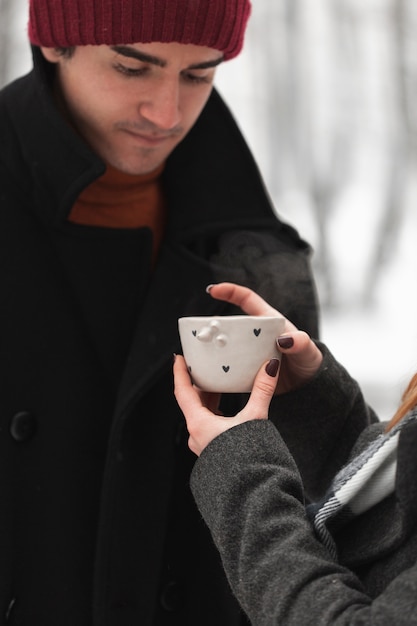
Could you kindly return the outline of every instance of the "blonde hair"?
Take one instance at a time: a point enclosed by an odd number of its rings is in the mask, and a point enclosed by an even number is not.
[[[401,403],[393,417],[391,419],[386,428],[386,433],[390,430],[412,409],[417,405],[417,372],[412,378],[409,383],[403,394]]]

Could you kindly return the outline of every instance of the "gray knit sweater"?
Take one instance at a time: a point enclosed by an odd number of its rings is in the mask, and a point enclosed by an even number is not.
[[[331,550],[316,533],[306,513],[306,505],[323,497],[335,474],[353,457],[364,451],[383,429],[367,407],[356,383],[332,357],[324,346],[320,345],[324,355],[323,367],[312,382],[296,392],[274,399],[270,421],[252,421],[231,429],[217,438],[204,450],[193,471],[191,485],[197,503],[218,547],[231,587],[254,626],[359,625],[401,626],[417,624],[417,424],[414,419],[402,429],[396,451],[396,478],[393,492],[359,513],[330,529],[336,550]]]

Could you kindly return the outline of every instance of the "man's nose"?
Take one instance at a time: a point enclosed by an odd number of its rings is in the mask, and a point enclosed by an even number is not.
[[[165,130],[170,130],[174,128],[179,124],[181,119],[180,104],[180,86],[177,79],[173,80],[167,80],[165,79],[154,85],[150,97],[140,104],[140,114],[154,125]]]

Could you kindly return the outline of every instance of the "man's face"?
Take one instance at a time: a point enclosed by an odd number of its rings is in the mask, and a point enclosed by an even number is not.
[[[107,163],[128,174],[143,174],[155,170],[169,155],[195,123],[210,95],[216,67],[222,60],[221,52],[210,48],[174,43],[137,44],[125,46],[81,46],[76,48],[73,56],[69,58],[60,55],[57,50],[50,48],[41,48],[46,59],[57,64],[58,89],[70,121],[95,152]]]

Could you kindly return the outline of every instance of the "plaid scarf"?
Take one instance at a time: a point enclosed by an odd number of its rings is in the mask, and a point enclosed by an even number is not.
[[[340,471],[335,477],[329,489],[321,500],[306,507],[307,515],[318,537],[327,548],[333,557],[337,559],[337,551],[335,543],[327,526],[337,518],[338,524],[343,523],[369,509],[395,491],[395,484],[397,457],[397,449],[400,432],[405,425],[412,421],[417,419],[417,409],[414,409],[406,416],[389,432],[380,435],[364,450]]]

